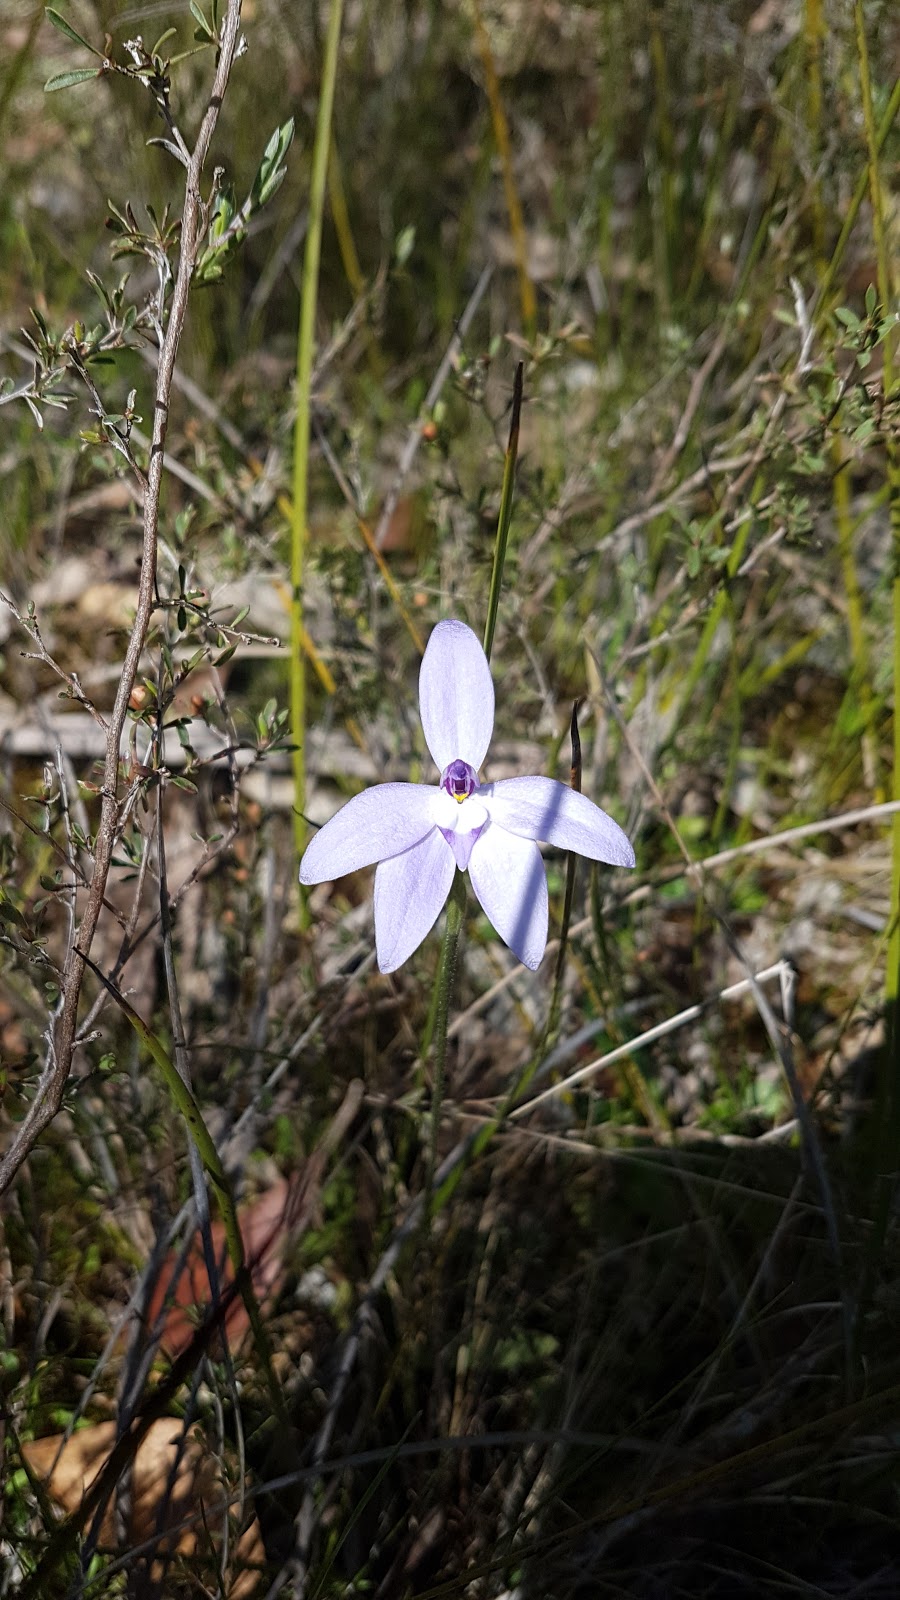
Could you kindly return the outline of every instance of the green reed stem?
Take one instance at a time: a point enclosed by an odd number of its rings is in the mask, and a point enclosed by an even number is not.
[[[465,1158],[444,1181],[436,1195],[430,1197],[433,1211],[438,1212],[449,1200],[464,1172],[489,1144],[516,1103],[528,1088],[538,1069],[555,1042],[561,1011],[562,989],[573,904],[577,855],[570,852],[567,856],[567,872],[561,928],[548,1018],[537,1050],[532,1054],[504,1099],[496,1117],[482,1126],[471,1139]],[[570,726],[572,745],[571,786],[581,791],[582,759],[577,717],[581,702],[575,702]],[[430,1177],[433,1182],[434,1149]]]
[[[431,1192],[436,1164],[438,1136],[444,1089],[449,1011],[458,959],[460,938],[466,903],[465,879],[462,872],[457,867],[447,903],[444,934],[429,1023],[426,1031],[430,1034],[428,1042],[434,1049],[434,1071],[429,1152],[426,1187],[428,1213],[430,1214],[432,1202]]]
[[[817,260],[821,260],[824,250],[826,216],[819,173],[819,159],[822,143],[822,120],[823,98],[822,63],[823,46],[826,34],[823,12],[823,0],[805,0],[803,28],[805,49],[807,127],[812,155],[814,174],[811,191],[814,248]]]
[[[436,1168],[437,1143],[444,1086],[449,1008],[458,957],[459,943],[465,908],[465,882],[463,873],[457,868],[449,896],[440,960],[422,1044],[422,1058],[434,1049],[434,1078],[429,1156],[426,1188],[428,1217],[432,1214],[434,1199],[431,1192]],[[517,365],[514,381],[509,437],[506,455],[484,639],[484,651],[489,660],[493,642],[511,520],[524,378],[524,362]]]
[[[298,855],[302,853],[306,840],[305,805],[306,782],[305,761],[305,668],[303,644],[303,583],[308,524],[308,475],[313,354],[323,219],[343,0],[332,0],[326,43],[314,147],[298,333],[296,380],[296,415],[294,435],[291,546],[291,654],[290,675],[294,839]]]
[[[578,854],[569,851],[566,860],[566,879],[561,926],[549,1010],[539,1047],[533,1058],[533,1067],[528,1081],[555,1043],[559,1029],[562,1005],[562,991],[567,956],[568,938],[572,914]],[[571,755],[570,782],[572,788],[580,794],[582,786],[582,754],[578,718],[581,701],[576,701],[573,707],[570,725]],[[516,1087],[517,1094],[521,1094],[528,1083],[519,1083]]]
[[[874,736],[876,702],[870,666],[866,635],[864,602],[854,548],[854,535],[857,524],[851,514],[849,472],[846,464],[840,436],[835,434],[832,444],[832,455],[835,465],[833,480],[833,497],[838,551],[846,600],[848,641],[851,661],[851,671],[847,699],[849,703],[858,705],[862,723],[860,736],[864,781],[880,796],[877,741]]]
[[[868,160],[866,166],[860,174],[844,219],[837,242],[824,275],[817,288],[817,312],[822,313],[827,311],[827,301],[835,277],[867,191],[870,187],[870,172],[871,164]],[[900,76],[894,84],[887,107],[876,132],[874,149],[876,157],[880,154],[900,109]]]
[[[509,439],[505,458],[501,500],[495,546],[484,638],[484,653],[490,661],[500,596],[511,520],[524,378],[524,362],[517,365],[514,381]]]
[[[434,1198],[431,1193],[436,1167],[437,1143],[444,1086],[449,1010],[458,957],[459,943],[465,909],[465,882],[463,873],[457,868],[449,896],[440,960],[422,1044],[422,1058],[434,1049],[434,1077],[429,1157],[426,1188],[428,1217],[432,1214]],[[511,520],[524,378],[524,362],[517,365],[514,381],[509,438],[506,455],[484,639],[484,654],[490,659],[495,629]]]

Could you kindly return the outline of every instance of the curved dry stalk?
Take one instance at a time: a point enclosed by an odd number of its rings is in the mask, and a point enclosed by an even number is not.
[[[236,51],[240,26],[241,0],[228,0],[212,89],[187,170],[182,218],[180,255],[167,328],[160,351],[155,388],[152,435],[143,510],[143,537],[137,608],[106,738],[102,807],[87,903],[79,928],[69,948],[62,977],[62,1001],[48,1047],[46,1062],[34,1099],[23,1121],[18,1126],[0,1165],[0,1196],[6,1191],[38,1138],[59,1111],[72,1063],[85,965],[97,928],[121,815],[118,794],[120,744],[128,707],[155,602],[158,531],[164,448],[176,359],[186,318],[191,281],[204,220],[199,182],[215,130]]]

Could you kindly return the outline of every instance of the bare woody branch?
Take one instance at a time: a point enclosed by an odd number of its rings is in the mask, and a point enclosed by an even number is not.
[[[177,354],[185,324],[192,277],[204,222],[200,183],[234,60],[240,28],[241,0],[228,0],[220,41],[214,83],[187,170],[178,267],[168,323],[160,350],[155,389],[152,434],[143,511],[143,536],[137,610],[107,731],[101,816],[94,854],[94,866],[85,911],[66,958],[62,979],[61,1002],[49,1042],[45,1067],[34,1099],[0,1163],[0,1194],[6,1191],[34,1144],[59,1110],[71,1068],[76,1039],[79,1003],[84,973],[84,958],[90,954],[103,902],[121,815],[118,794],[121,736],[155,601],[158,532],[164,448]]]

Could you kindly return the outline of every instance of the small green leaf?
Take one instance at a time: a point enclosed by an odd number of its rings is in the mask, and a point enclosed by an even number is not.
[[[281,166],[269,175],[261,185],[257,202],[261,206],[268,203],[277,192],[284,180],[287,171],[286,167]]]
[[[169,27],[158,39],[152,49],[151,56],[158,56],[162,47],[167,41],[177,33],[176,27]]]
[[[101,57],[101,52],[84,39],[59,12],[50,7],[45,7],[45,14],[49,22],[72,41],[80,45],[96,56]]]
[[[194,270],[194,280],[198,286],[204,286],[218,281],[222,278],[224,271],[221,259],[216,259],[223,253],[216,250],[207,250],[198,262]]]
[[[202,32],[200,36],[209,40],[213,40],[215,35],[197,0],[190,0],[190,11]],[[195,33],[195,38],[199,36]]]
[[[252,189],[251,202],[254,209],[268,202],[280,186],[285,175],[284,161],[294,136],[294,124],[292,118],[274,131],[267,144]]]
[[[75,69],[55,75],[46,81],[43,91],[49,93],[68,88],[85,82],[91,79],[96,79],[102,75],[102,69],[98,68],[90,69],[85,68],[81,69]]]
[[[416,235],[415,225],[410,224],[401,229],[396,239],[395,246],[395,259],[399,267],[403,267],[408,260],[414,248]]]
[[[230,187],[220,191],[215,200],[209,231],[210,244],[215,244],[226,231],[235,214],[235,204],[233,191]]]

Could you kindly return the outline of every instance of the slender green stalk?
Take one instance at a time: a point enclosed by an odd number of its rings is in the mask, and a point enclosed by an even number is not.
[[[495,629],[511,520],[524,378],[524,362],[517,365],[514,381],[509,439],[505,459],[501,499],[484,638],[484,653],[490,661]]]
[[[465,909],[465,883],[463,873],[457,868],[449,895],[440,961],[423,1037],[421,1053],[424,1060],[432,1049],[434,1053],[434,1076],[430,1143],[426,1189],[427,1203],[425,1217],[431,1217],[433,1200],[431,1192],[436,1166],[437,1142],[444,1086],[449,1008],[458,957],[459,943]],[[525,365],[520,362],[515,372],[509,439],[506,456],[484,639],[485,653],[489,660],[493,642],[511,520]]]
[[[807,96],[807,124],[814,176],[812,182],[812,210],[814,247],[818,261],[823,257],[825,232],[825,210],[819,173],[819,158],[822,142],[822,111],[823,105],[822,54],[825,31],[822,0],[806,0],[804,11],[804,29]]]
[[[327,36],[315,137],[298,332],[291,533],[291,659],[290,672],[293,788],[294,792],[294,838],[298,855],[302,853],[306,840],[305,805],[305,675],[303,641],[303,581],[307,531],[308,473],[313,352],[322,231],[343,0],[332,0]]]
[[[671,247],[675,234],[674,204],[673,135],[668,108],[669,94],[667,80],[665,47],[659,24],[659,12],[654,10],[649,43],[649,52],[653,70],[656,108],[656,138],[651,157],[650,183],[655,292],[659,325],[664,326],[671,320],[672,298]]]
[[[872,208],[873,233],[876,251],[876,266],[879,294],[883,310],[887,312],[890,295],[890,268],[884,224],[884,210],[878,162],[879,152],[878,132],[875,124],[867,43],[865,29],[862,0],[855,0],[854,11],[864,126],[866,135],[868,184]]]
[[[465,1158],[446,1179],[431,1202],[434,1211],[439,1211],[447,1202],[454,1191],[463,1173],[488,1145],[518,1100],[526,1091],[543,1060],[555,1041],[561,1009],[562,987],[573,901],[577,855],[569,853],[567,857],[567,872],[561,931],[554,976],[554,984],[547,1022],[538,1048],[529,1059],[505,1098],[496,1117],[482,1126],[473,1136],[468,1146]],[[581,746],[577,718],[580,702],[575,702],[570,726],[572,745],[571,786],[580,792],[582,772]],[[433,1148],[430,1179],[433,1175],[435,1152]]]
[[[444,1085],[449,1008],[458,957],[459,943],[465,908],[465,883],[463,874],[457,868],[449,896],[440,960],[422,1044],[422,1059],[434,1048],[434,1077],[430,1144],[426,1190],[427,1199],[426,1218],[432,1214],[433,1198],[431,1193],[436,1165],[437,1142]],[[506,456],[484,640],[485,653],[489,660],[493,642],[511,518],[524,377],[524,364],[520,362],[515,372],[509,439]]]
[[[561,1017],[563,980],[565,972],[569,930],[571,922],[578,855],[568,851],[566,861],[566,879],[562,918],[549,1011],[539,1048],[534,1057],[534,1071],[556,1042]],[[573,707],[570,725],[571,755],[570,785],[579,794],[582,787],[582,754],[578,718],[581,701],[576,701]],[[527,1085],[521,1084],[516,1087],[520,1094]]]
[[[431,1192],[436,1164],[438,1135],[444,1088],[449,1010],[458,959],[460,937],[464,915],[466,898],[464,876],[457,867],[448,899],[441,953],[428,1028],[434,1048],[434,1074],[432,1100],[430,1141],[426,1187],[427,1215],[431,1214]]]
[[[831,259],[817,290],[817,311],[821,314],[827,310],[827,301],[835,277],[867,191],[870,186],[870,163],[866,164],[858,180],[844,219]],[[875,140],[875,155],[879,155],[900,109],[900,77],[895,81],[885,113],[877,129]]]
[[[355,299],[362,299],[366,288],[365,279],[356,249],[346,199],[341,162],[336,144],[332,140],[327,171],[329,201],[341,256],[348,282]]]
[[[846,600],[848,640],[851,660],[851,670],[848,699],[858,704],[862,719],[861,746],[864,780],[881,798],[878,777],[878,749],[873,733],[876,709],[865,629],[863,597],[859,579],[854,546],[855,522],[851,515],[849,473],[845,468],[845,460],[840,437],[836,433],[832,445],[832,454],[836,467],[833,478],[833,498],[839,556]]]

